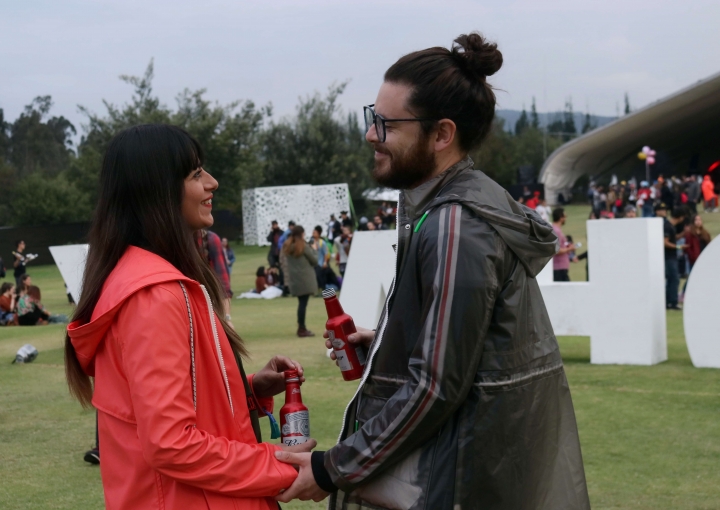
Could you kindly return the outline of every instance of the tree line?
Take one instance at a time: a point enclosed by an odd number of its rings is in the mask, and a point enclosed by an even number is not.
[[[251,187],[348,182],[352,198],[360,198],[362,191],[374,185],[370,175],[373,164],[373,149],[364,141],[364,129],[355,113],[343,114],[338,101],[347,84],[333,84],[326,93],[300,99],[294,116],[274,119],[271,104],[258,106],[250,100],[232,102],[224,105],[207,100],[205,89],[193,91],[186,89],[177,95],[175,107],[164,105],[152,90],[153,66],[152,60],[142,76],[120,76],[121,80],[133,88],[132,97],[120,107],[103,100],[105,112],[99,115],[82,106],[78,107],[86,119],[79,142],[74,144],[77,128],[65,117],[51,115],[52,101],[50,96],[36,97],[13,122],[6,121],[0,108],[0,225],[31,225],[56,224],[90,220],[96,199],[97,182],[103,154],[111,138],[122,129],[142,123],[168,123],[180,126],[196,137],[205,150],[205,167],[222,183],[214,199],[218,207],[241,213],[241,190]],[[542,133],[534,106],[529,116],[524,112],[513,134],[505,131],[499,119],[484,145],[471,155],[479,167],[505,187],[514,184],[517,167],[529,164],[539,170],[546,156],[562,143],[564,136]]]

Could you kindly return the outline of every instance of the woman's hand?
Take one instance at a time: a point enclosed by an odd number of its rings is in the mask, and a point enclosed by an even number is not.
[[[362,345],[367,348],[369,348],[375,336],[375,331],[356,326],[356,332],[348,336],[348,340],[350,344],[358,345]],[[323,335],[326,340],[325,344],[328,349],[332,349],[333,347],[329,339],[328,331],[326,330]],[[331,360],[337,360],[334,351],[330,355]]]
[[[254,374],[252,384],[256,397],[261,398],[272,397],[284,391],[285,387],[284,370],[297,370],[301,383],[305,381],[303,369],[299,363],[284,356],[274,356],[262,369]]]

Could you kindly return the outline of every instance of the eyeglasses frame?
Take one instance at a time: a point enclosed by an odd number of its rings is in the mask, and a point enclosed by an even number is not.
[[[419,118],[398,118],[392,119],[386,118],[380,114],[376,113],[373,108],[375,104],[371,104],[363,107],[364,118],[366,126],[366,133],[370,130],[370,126],[367,123],[367,118],[365,115],[365,111],[370,111],[373,117],[373,125],[376,130],[376,134],[380,143],[384,143],[386,140],[386,122],[392,122],[429,121],[436,122],[440,119],[417,117]],[[380,135],[377,124],[377,119],[380,119],[382,126],[382,138]]]

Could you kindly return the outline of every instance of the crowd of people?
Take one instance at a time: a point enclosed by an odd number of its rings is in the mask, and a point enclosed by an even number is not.
[[[391,230],[395,228],[397,207],[393,204],[383,202],[378,208],[376,214],[370,219],[364,216],[359,219],[358,226],[358,231]]]
[[[43,305],[40,288],[32,284],[32,279],[26,270],[26,265],[37,257],[37,255],[24,253],[26,246],[24,240],[18,240],[12,253],[13,259],[13,275],[16,283],[4,282],[0,287],[0,326],[25,326],[44,325],[52,323],[68,323],[68,316],[51,314]]]
[[[353,238],[354,223],[347,211],[341,211],[339,219],[333,213],[325,228],[320,225],[315,226],[308,238],[303,227],[290,220],[285,230],[281,229],[277,221],[273,219],[267,241],[270,245],[267,257],[268,267],[261,266],[257,269],[255,287],[251,292],[265,296],[274,297],[280,295],[298,297],[297,319],[298,323],[297,336],[302,337],[314,336],[313,332],[307,329],[305,322],[306,311],[310,296],[319,295],[322,290],[332,288],[338,291],[341,287]],[[393,223],[384,222],[385,215],[393,210],[383,205],[382,210],[386,212],[381,216],[379,211],[373,223],[386,228]],[[367,227],[368,221],[363,217],[358,230],[374,230]],[[333,269],[332,260],[334,259],[337,272]]]
[[[19,285],[15,285],[10,282],[4,282],[0,287],[0,326],[27,326],[44,325],[52,323],[68,323],[67,316],[59,314],[53,315],[43,306],[40,288],[32,284],[32,277],[28,274],[23,274],[19,280]]]
[[[651,186],[643,180],[638,190],[634,182],[622,182],[605,188],[599,185],[591,185],[588,195],[592,208],[589,219],[637,218],[639,210],[642,217],[663,217],[663,244],[665,264],[666,296],[666,308],[670,310],[681,310],[686,285],[680,290],[680,280],[688,277],[700,254],[710,242],[711,236],[704,226],[702,218],[698,213],[698,204],[702,203],[704,212],[718,212],[717,198],[712,183],[708,176],[701,180],[691,176],[680,179],[673,177],[666,182],[662,177]],[[559,240],[559,248],[553,259],[554,281],[570,281],[569,270],[571,263],[585,260],[587,265],[588,251],[578,255],[577,251],[581,246],[563,233],[566,217],[565,211],[561,206],[551,211],[553,229]],[[525,203],[536,211],[545,219],[548,209],[538,196],[537,203]]]
[[[705,212],[718,212],[718,196],[715,190],[715,185],[709,175],[702,176],[694,175],[679,177],[673,176],[667,180],[661,175],[651,184],[647,181],[641,181],[638,185],[635,179],[612,184],[606,187],[592,182],[588,189],[588,200],[593,209],[594,217],[599,218],[622,218],[629,214],[633,217],[639,212],[642,217],[654,217],[654,207],[660,203],[664,203],[671,210],[676,207],[684,207],[692,214],[698,214],[698,205],[702,204]]]

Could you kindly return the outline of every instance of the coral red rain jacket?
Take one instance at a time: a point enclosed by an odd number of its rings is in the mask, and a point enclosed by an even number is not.
[[[164,259],[143,249],[130,247],[107,279],[89,324],[73,322],[67,328],[84,371],[95,378],[94,406],[98,409],[100,442],[102,449],[101,472],[107,509],[278,509],[272,497],[291,485],[297,475],[295,469],[276,460],[274,454],[278,446],[258,442],[252,424],[243,380],[225,333],[216,319],[204,287],[186,277]],[[185,286],[193,318],[197,411],[194,407],[189,315],[184,293],[179,281]],[[273,399],[262,399],[259,404],[271,410]],[[222,356],[217,355],[216,333]],[[247,379],[252,388],[252,375]]]

